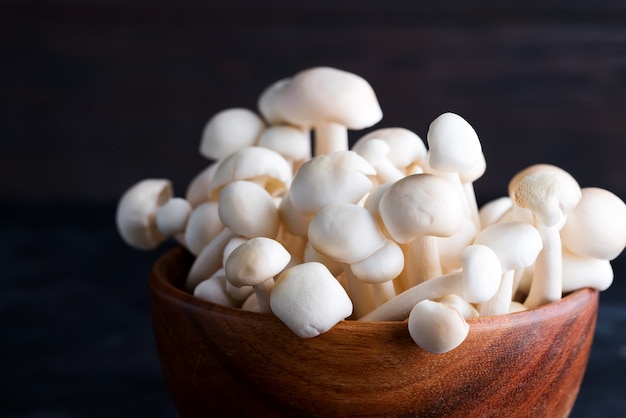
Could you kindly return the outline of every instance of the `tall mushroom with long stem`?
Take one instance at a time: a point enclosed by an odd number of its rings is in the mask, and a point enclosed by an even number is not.
[[[456,188],[446,180],[430,174],[413,174],[396,181],[383,193],[379,203],[379,213],[386,230],[395,241],[400,244],[405,252],[405,267],[400,280],[405,289],[441,274],[441,267],[436,237],[449,237],[456,233],[461,226],[465,216],[464,205]]]
[[[507,221],[493,224],[480,231],[477,235],[474,244],[487,246],[495,253],[501,266],[501,273],[502,279],[497,293],[489,301],[484,301],[479,310],[481,316],[491,316],[509,313],[516,286],[515,282],[516,272],[528,268],[534,264],[543,246],[541,235],[534,226],[524,222]]]
[[[536,307],[562,299],[562,245],[559,230],[564,226],[567,215],[579,202],[581,198],[581,190],[577,182],[572,178],[557,172],[541,172],[524,177],[515,190],[514,197],[516,205],[530,210],[533,214],[534,222],[541,235],[543,243],[543,248],[536,261],[534,271],[533,278],[529,293],[524,305],[530,308]]]
[[[382,112],[373,89],[367,81],[358,75],[330,67],[316,67],[299,72],[287,81],[276,86],[273,92],[272,113],[297,126],[310,127],[314,132],[314,155],[329,154],[336,151],[344,151],[349,148],[347,129],[365,129],[377,123],[382,119]]]
[[[408,289],[391,299],[360,319],[364,321],[380,321],[403,320],[408,316],[412,308],[418,303],[424,300],[438,300],[452,294],[460,295],[469,303],[484,303],[493,297],[499,288],[502,275],[502,268],[496,254],[489,247],[477,244],[468,246],[463,252],[462,261],[462,269],[456,272],[435,277]]]

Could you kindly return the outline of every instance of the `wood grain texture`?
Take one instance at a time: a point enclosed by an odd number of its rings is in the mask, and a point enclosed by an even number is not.
[[[551,417],[566,417],[573,406],[586,366],[593,337],[597,312],[598,292],[584,289],[564,298],[561,302],[530,311],[510,315],[470,320],[470,332],[466,341],[454,351],[438,355],[425,352],[412,341],[403,322],[373,323],[343,321],[326,333],[313,339],[302,339],[294,335],[275,317],[226,308],[198,300],[180,289],[193,258],[183,250],[176,248],[168,252],[155,264],[150,279],[151,308],[155,334],[163,371],[176,405],[183,417],[209,416],[217,410],[235,416],[311,416],[340,417],[344,416]]]

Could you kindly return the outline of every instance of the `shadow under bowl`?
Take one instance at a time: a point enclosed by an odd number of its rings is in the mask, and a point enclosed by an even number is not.
[[[512,314],[468,320],[470,331],[466,340],[456,349],[444,354],[431,354],[418,347],[409,336],[406,322],[374,322],[342,321],[326,333],[314,338],[304,339],[297,337],[276,317],[221,306],[197,299],[181,289],[194,258],[182,248],[174,248],[159,258],[153,267],[150,278],[150,303],[156,343],[164,376],[175,404],[182,417],[230,416],[331,417],[361,416],[532,417],[566,417],[572,409],[587,365],[595,328],[598,304],[598,291],[583,288],[566,296],[561,301],[531,310]]]

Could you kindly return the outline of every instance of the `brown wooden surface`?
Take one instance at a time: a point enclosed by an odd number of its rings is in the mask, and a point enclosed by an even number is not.
[[[466,341],[453,351],[438,355],[425,352],[412,342],[404,323],[372,323],[344,321],[326,333],[312,339],[301,339],[291,332],[276,317],[245,312],[200,301],[174,287],[170,281],[181,287],[192,259],[180,249],[174,249],[159,260],[153,271],[150,284],[153,321],[164,374],[182,417],[206,416],[217,410],[235,416],[337,416],[558,417],[567,416],[575,400],[586,366],[593,337],[597,310],[598,292],[583,290],[567,297],[560,303],[539,309],[511,315],[470,320],[470,332]]]
[[[163,176],[174,179],[176,191],[181,194],[191,178],[208,163],[196,153],[202,126],[215,111],[234,106],[254,107],[261,90],[276,80],[313,65],[331,65],[365,76],[378,94],[385,115],[378,127],[403,126],[425,136],[429,121],[444,111],[454,111],[466,117],[478,130],[487,157],[488,171],[476,186],[481,201],[504,194],[507,180],[518,170],[531,163],[548,162],[564,166],[584,185],[602,186],[625,197],[626,97],[626,7],[618,1],[482,3],[441,2],[365,1],[298,3],[283,1],[253,2],[248,0],[200,2],[101,1],[84,3],[53,0],[37,2],[3,2],[0,6],[0,89],[2,93],[0,171],[7,180],[0,182],[0,194],[4,200],[116,200],[127,187],[145,177]]]

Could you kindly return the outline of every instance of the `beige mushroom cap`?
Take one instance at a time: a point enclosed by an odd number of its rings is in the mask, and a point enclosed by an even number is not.
[[[358,150],[363,144],[371,139],[379,139],[383,141],[388,145],[389,149],[387,157],[394,165],[401,169],[405,169],[411,165],[416,163],[421,164],[427,157],[427,149],[422,139],[415,133],[407,129],[398,127],[383,128],[372,131],[357,140],[351,148],[358,153]]]
[[[452,184],[446,180],[430,174],[413,174],[399,180],[387,189],[380,200],[379,209],[381,218],[387,230],[397,243],[408,243],[420,236],[450,236],[457,232],[461,226],[465,215],[463,203],[459,194]]]
[[[367,176],[376,174],[376,170],[364,159],[353,151],[339,151],[331,154],[317,156],[306,162],[300,167],[293,178],[288,196],[294,209],[305,215],[311,215],[327,205],[338,203],[357,203],[371,190],[373,183]]]
[[[514,191],[514,201],[519,206],[531,210],[535,215],[539,221],[548,227],[558,225],[565,221],[567,215],[579,202],[581,198],[581,192],[580,187],[574,179],[567,175],[556,172],[539,172],[527,176],[522,179]]]
[[[543,247],[543,243],[541,235],[536,227],[524,222],[508,221],[493,224],[480,231],[477,235],[474,244],[478,244],[486,246],[492,249],[497,256],[502,268],[502,274],[510,270],[516,270],[526,268],[530,266],[534,263]]]
[[[263,184],[266,190],[273,194],[284,190],[289,187],[293,176],[291,166],[287,160],[277,152],[266,148],[255,146],[250,146],[239,150],[231,154],[224,159],[219,161],[210,182],[209,194],[213,200],[217,199],[219,193],[222,188],[233,181],[242,180],[254,181]]]
[[[466,338],[469,333],[469,325],[461,313],[455,308],[444,303],[430,300],[425,300],[418,303],[411,311],[408,322],[408,326],[409,332],[412,338],[420,347],[429,352],[437,354],[448,352],[459,346]]]
[[[458,115],[450,112],[448,112],[439,116],[431,122],[427,135],[427,141],[429,145],[429,166],[434,169],[445,172],[455,172],[460,173],[474,169],[480,162],[482,152],[482,148],[478,136],[473,128],[465,119]]]
[[[141,250],[150,250],[155,248],[168,237],[157,228],[156,219],[158,209],[173,197],[173,189],[170,181],[163,179],[145,179],[135,184],[124,193],[118,203],[116,211],[116,224],[119,234],[128,245]]]
[[[278,232],[279,226],[279,218],[278,209],[268,192],[260,186],[254,183],[246,181],[236,181],[223,188],[219,199],[218,212],[220,219],[224,225],[238,235],[250,238],[257,237],[263,237],[274,238]]]
[[[211,117],[204,127],[199,150],[202,155],[210,159],[222,159],[238,150],[255,144],[259,136],[266,126],[264,121],[254,112],[248,109],[242,108],[229,108],[221,111]]]
[[[278,277],[270,295],[271,311],[297,335],[303,338],[315,337],[327,331],[340,321],[350,316],[353,309],[352,302],[343,287],[324,265],[318,262],[307,262],[286,269]]]
[[[613,260],[622,252],[626,244],[626,205],[618,196],[607,190],[595,187],[581,189],[581,199],[577,206],[568,214],[567,220],[561,231],[562,244],[573,252],[582,256],[591,257],[608,260]]]
[[[327,206],[320,210],[311,221],[308,230],[309,241],[316,251],[329,257],[344,263],[351,264],[364,259],[383,246],[386,240],[380,231],[374,218],[367,209],[355,204],[341,203]]]
[[[276,114],[282,115],[289,122],[299,126],[308,127],[313,127],[320,123],[334,123],[344,126],[349,129],[363,129],[373,125],[381,120],[382,112],[373,89],[369,83],[361,77],[355,74],[329,67],[316,67],[299,72],[286,83],[280,87],[279,96],[274,108]]]
[[[291,258],[290,253],[278,242],[272,239],[263,237],[255,237],[241,244],[232,251],[228,257],[225,266],[225,273],[228,280],[234,287],[251,286],[258,285],[269,279],[279,274],[288,264]]]

